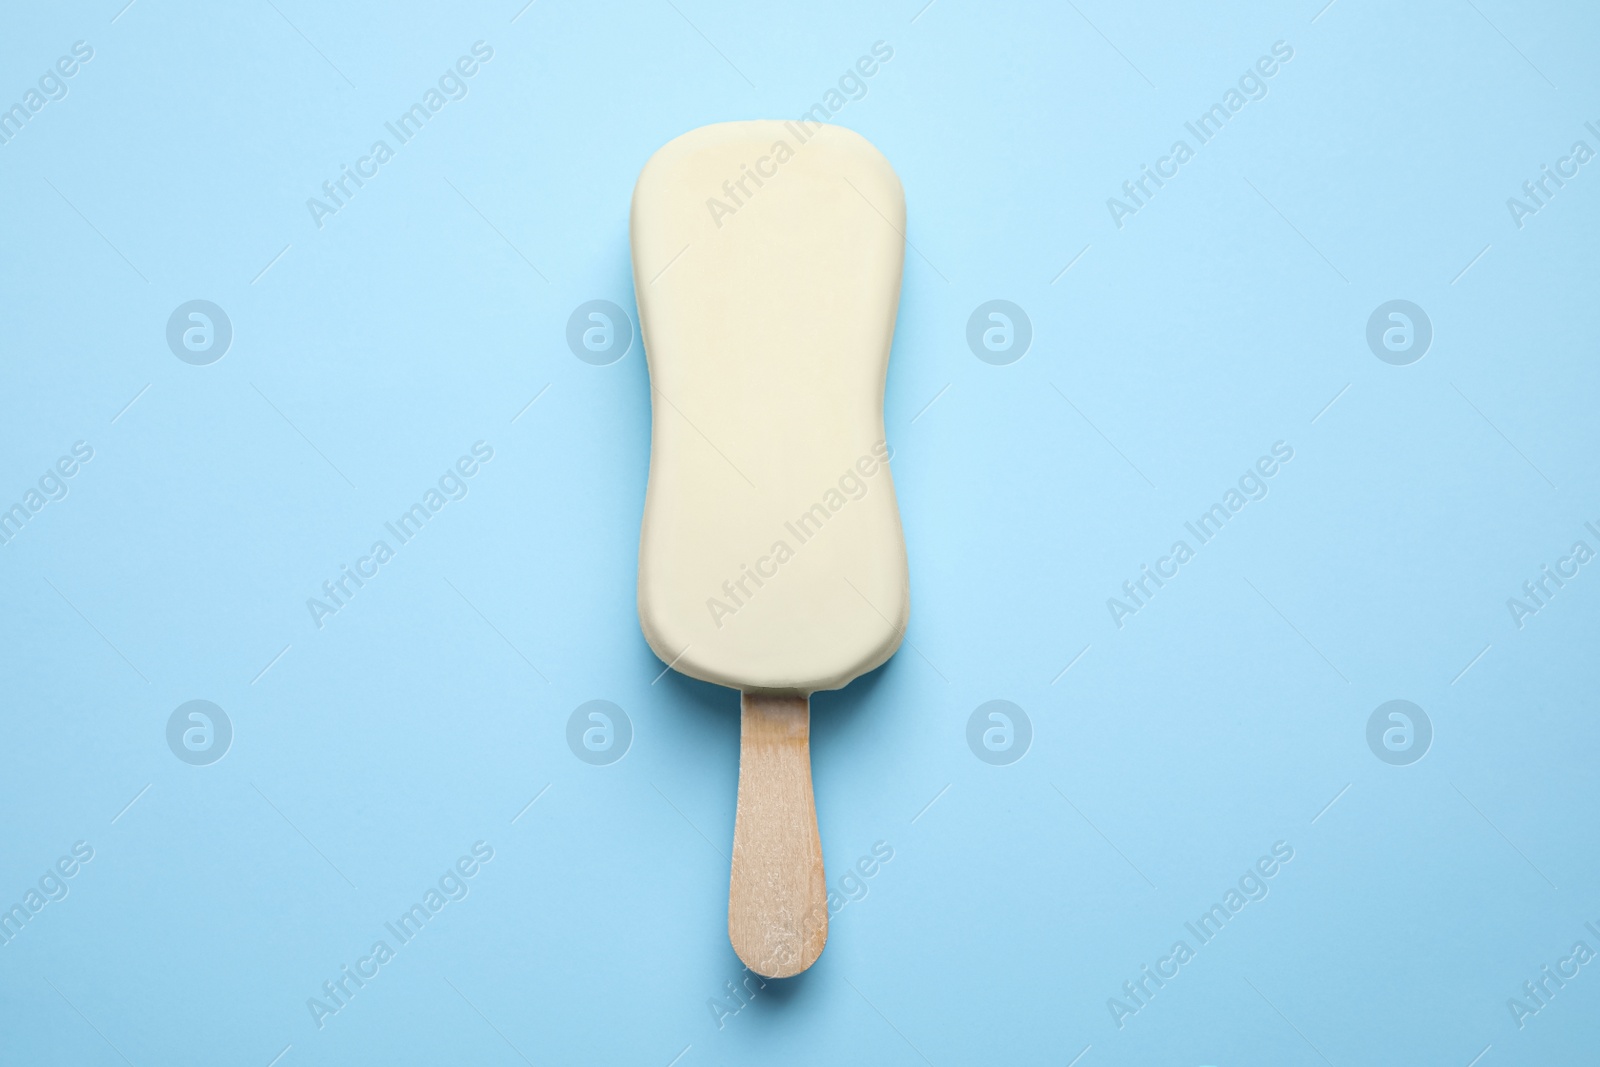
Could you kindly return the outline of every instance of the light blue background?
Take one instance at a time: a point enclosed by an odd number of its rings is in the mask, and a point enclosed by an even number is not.
[[[1505,203],[1600,121],[1596,13],[1585,5],[1500,0],[1176,5],[805,4],[496,2],[421,8],[116,1],[8,7],[0,34],[0,103],[10,104],[79,39],[95,56],[0,152],[0,506],[10,506],[78,439],[96,455],[0,554],[0,905],[10,906],[79,839],[96,855],[0,954],[0,1060],[7,1064],[679,1063],[1544,1065],[1595,1060],[1600,962],[1587,967],[1519,1030],[1506,1003],[1600,924],[1596,699],[1600,569],[1592,563],[1519,631],[1505,602],[1599,521],[1595,270],[1600,163],[1591,163],[1519,230]],[[814,783],[831,882],[880,840],[895,854],[837,916],[819,965],[720,1020],[708,1005],[742,974],[724,931],[737,761],[736,696],[666,673],[640,637],[633,596],[650,422],[643,352],[593,367],[566,349],[567,316],[592,298],[634,309],[626,228],[631,183],[654,148],[704,122],[800,114],[880,39],[895,54],[835,119],[877,143],[903,178],[911,243],[885,409],[914,585],[908,646],[876,674],[814,701]],[[479,439],[495,459],[322,630],[304,604]],[[1105,603],[1278,440],[1295,459],[1121,630]],[[469,85],[320,231],[304,205],[479,39],[495,51]],[[479,839],[495,858],[320,1031],[305,1005]],[[1294,59],[1120,231],[1105,205],[1278,40]],[[1122,1029],[1106,1005],[1279,840],[1295,858]],[[1395,297],[1422,305],[1436,334],[1421,362],[1391,367],[1365,345],[1368,314]],[[591,698],[622,705],[636,734],[621,762],[591,767],[566,747],[567,715]],[[1436,734],[1420,763],[1388,766],[1366,746],[1367,716],[1393,697],[1423,706]],[[167,316],[196,297],[224,307],[236,335],[219,363],[191,367],[166,348]],[[236,736],[220,763],[190,767],[166,747],[167,717],[191,698],[224,707]],[[1035,340],[1019,363],[991,367],[966,348],[967,316],[995,297],[1025,308]],[[1024,707],[1035,737],[1019,763],[991,767],[966,747],[967,716],[992,697]]]

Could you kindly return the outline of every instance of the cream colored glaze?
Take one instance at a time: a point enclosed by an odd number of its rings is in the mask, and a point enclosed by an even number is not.
[[[898,647],[909,616],[909,585],[902,532],[884,442],[883,391],[900,289],[904,243],[904,197],[893,168],[867,140],[841,127],[751,120],[699,128],[666,144],[646,163],[634,191],[631,224],[634,281],[652,389],[652,449],[640,549],[638,608],[644,636],[660,659],[691,677],[746,690],[802,693],[838,688],[884,662]]]

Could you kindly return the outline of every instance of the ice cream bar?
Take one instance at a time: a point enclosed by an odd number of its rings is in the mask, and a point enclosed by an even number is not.
[[[904,198],[893,168],[869,142],[849,130],[796,120],[732,122],[699,128],[668,142],[644,166],[633,195],[631,228],[634,280],[652,391],[651,461],[640,545],[638,603],[642,632],[661,661],[688,675],[742,691],[741,758],[728,923],[734,948],[751,969],[770,978],[793,975],[813,963],[827,938],[826,893],[810,778],[809,694],[840,687],[884,662],[898,647],[910,613],[907,567],[883,424],[883,395],[903,264]]]

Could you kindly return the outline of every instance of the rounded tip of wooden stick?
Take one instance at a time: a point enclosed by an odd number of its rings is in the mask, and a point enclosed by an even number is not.
[[[792,977],[805,971],[816,962],[826,944],[827,926],[825,917],[818,928],[810,930],[784,931],[769,930],[754,943],[741,944],[737,925],[730,917],[730,939],[739,958],[750,971],[764,978],[775,979]]]

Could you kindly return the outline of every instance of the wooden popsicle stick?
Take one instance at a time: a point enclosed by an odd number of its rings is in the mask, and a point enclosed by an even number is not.
[[[741,749],[729,903],[729,937],[737,954],[750,970],[766,978],[789,977],[804,971],[818,958],[826,942],[828,918],[825,875],[813,795],[809,751],[809,697],[745,692],[741,699]]]

